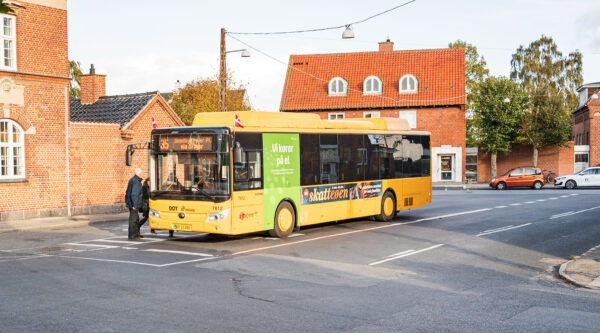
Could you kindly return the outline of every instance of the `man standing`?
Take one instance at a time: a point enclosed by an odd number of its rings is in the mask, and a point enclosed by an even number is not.
[[[129,218],[128,239],[132,240],[139,240],[142,236],[140,235],[139,222],[139,210],[143,208],[143,200],[142,187],[141,180],[142,170],[139,168],[135,168],[135,175],[129,180],[126,192],[125,200],[126,206],[129,210]]]

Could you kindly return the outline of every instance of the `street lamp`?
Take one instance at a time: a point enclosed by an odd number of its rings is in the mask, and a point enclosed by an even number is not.
[[[351,39],[355,37],[350,25],[347,25],[346,28],[343,33],[342,38],[345,39]]]
[[[219,106],[218,110],[222,112],[227,111],[227,82],[226,59],[226,54],[228,53],[241,52],[241,57],[250,57],[250,52],[246,49],[241,49],[226,51],[225,46],[225,38],[226,32],[224,28],[221,28],[220,58],[220,68],[219,79],[220,83],[219,98]]]

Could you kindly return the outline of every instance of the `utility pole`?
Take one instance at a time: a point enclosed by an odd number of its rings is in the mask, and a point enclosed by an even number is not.
[[[219,106],[218,111],[223,112],[227,111],[227,82],[226,59],[226,55],[225,38],[226,32],[224,28],[221,28],[220,56],[220,68],[219,79],[220,83],[219,98]]]

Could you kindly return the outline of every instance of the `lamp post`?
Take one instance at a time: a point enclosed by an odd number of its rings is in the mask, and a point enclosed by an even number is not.
[[[218,111],[223,112],[227,111],[227,81],[226,58],[226,53],[241,52],[241,57],[250,57],[250,54],[247,49],[240,49],[236,50],[226,51],[225,43],[226,31],[224,28],[221,28],[220,54],[220,61],[219,84],[220,88],[219,93],[219,106]]]

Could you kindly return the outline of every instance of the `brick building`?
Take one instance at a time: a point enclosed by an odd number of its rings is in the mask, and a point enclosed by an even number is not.
[[[575,144],[575,170],[576,172],[589,166],[595,166],[600,165],[600,100],[597,95],[600,94],[600,82],[581,85],[577,90],[580,97],[580,105],[571,113],[572,131],[572,139]]]
[[[432,176],[434,182],[464,182],[465,148],[465,49],[403,50],[393,51],[393,43],[389,41],[379,43],[379,51],[369,52],[303,55],[291,55],[280,106],[281,112],[307,112],[319,114],[322,119],[382,117],[406,118],[413,129],[431,132]]]
[[[123,193],[127,178],[133,174],[133,167],[125,167],[124,158],[125,146],[130,143],[148,141],[151,128],[151,117],[155,118],[159,126],[181,125],[181,122],[158,93],[104,97],[104,76],[93,74],[81,77],[82,100],[69,102],[69,79],[66,0],[29,0],[19,2],[23,7],[12,6],[14,13],[0,14],[2,24],[0,62],[0,102],[3,108],[0,119],[0,220],[19,219],[41,216],[50,216],[122,209]],[[147,166],[147,154],[134,154],[134,166]],[[70,115],[70,103],[74,110]]]

